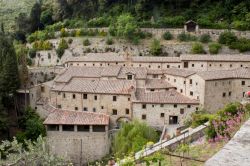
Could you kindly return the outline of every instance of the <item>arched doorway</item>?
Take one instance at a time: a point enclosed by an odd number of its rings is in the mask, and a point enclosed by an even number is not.
[[[123,123],[127,123],[131,121],[131,118],[123,116],[118,118],[117,118],[116,122],[117,128],[120,128],[122,124]]]

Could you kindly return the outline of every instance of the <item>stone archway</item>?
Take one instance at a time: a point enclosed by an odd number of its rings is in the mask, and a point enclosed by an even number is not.
[[[131,121],[131,118],[124,116],[120,116],[122,117],[117,118],[116,122],[117,128],[120,128],[122,123],[127,123]]]

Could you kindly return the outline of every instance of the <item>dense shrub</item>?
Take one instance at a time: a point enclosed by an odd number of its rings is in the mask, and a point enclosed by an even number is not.
[[[202,34],[200,37],[200,42],[205,43],[207,43],[211,41],[211,36],[208,34]]]
[[[210,54],[218,54],[218,53],[222,47],[219,43],[213,42],[214,43],[209,43],[209,50]]]
[[[111,21],[111,17],[97,17],[99,18],[90,19],[87,23],[88,27],[107,27],[109,26]]]
[[[113,39],[110,37],[109,36],[106,40],[106,44],[108,45],[112,45],[113,43]]]
[[[241,38],[236,41],[231,43],[229,47],[229,48],[234,49],[236,49],[240,51],[241,52],[243,52],[250,51],[250,40],[245,38]]]
[[[65,39],[61,39],[59,43],[58,48],[67,49],[68,48],[68,44],[66,40]]]
[[[116,157],[123,157],[126,155],[137,152],[137,151],[142,149],[145,145],[146,147],[147,142],[155,142],[157,141],[159,136],[155,130],[147,125],[146,123],[142,123],[137,121],[132,121],[134,122],[127,123],[123,123],[121,128],[116,134],[113,140],[112,145],[112,150],[114,153]]]
[[[67,37],[69,35],[67,31],[66,32],[65,28],[62,28],[60,31],[60,36],[63,37]]]
[[[68,40],[68,44],[72,44],[73,40],[74,39],[70,38]]]
[[[203,112],[199,112],[197,113],[193,113],[192,116],[192,122],[191,126],[194,128],[199,126],[207,122],[214,117],[214,115]]]
[[[220,44],[224,44],[228,45],[228,46],[232,44],[232,43],[237,41],[237,38],[234,33],[227,31],[228,32],[224,32],[220,34],[218,41]]]
[[[45,31],[37,31],[33,33],[28,36],[27,39],[28,42],[31,43],[35,41],[40,40],[44,41],[50,39],[55,38],[55,36],[54,31],[49,31],[51,32]]]
[[[193,43],[191,51],[192,54],[202,54],[206,53],[204,49],[202,44],[197,42],[196,42],[194,43]]]
[[[197,39],[197,37],[190,34],[185,34],[187,33],[183,32],[177,36],[177,38],[178,40],[183,42],[192,41],[196,41]]]
[[[235,29],[240,30],[244,30],[242,31],[247,30],[250,28],[249,22],[248,24],[246,21],[242,21],[239,20],[232,22],[232,27]]]
[[[85,46],[87,46],[91,45],[90,41],[87,39],[86,38],[83,42],[84,47]]]
[[[167,17],[161,18],[156,22],[158,23],[156,23],[158,27],[172,28],[173,27],[182,27],[185,22],[185,18],[182,16],[173,16],[171,17]]]
[[[33,49],[38,50],[51,50],[52,48],[52,44],[48,41],[35,41],[32,46]]]
[[[173,39],[173,35],[168,31],[163,34],[163,38],[166,40],[170,40]]]
[[[158,56],[162,54],[162,47],[159,40],[155,39],[154,39],[151,44],[150,49],[150,53],[153,55]]]
[[[63,55],[65,51],[64,49],[59,47],[59,48],[56,49],[56,51],[58,58],[61,58]]]
[[[35,58],[36,56],[36,52],[37,50],[33,48],[32,48],[30,49],[29,49],[28,53],[30,58]]]

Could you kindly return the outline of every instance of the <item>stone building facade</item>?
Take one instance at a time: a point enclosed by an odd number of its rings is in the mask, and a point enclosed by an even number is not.
[[[144,67],[148,69],[152,69],[155,70],[160,69],[179,68],[183,68],[191,70],[199,71],[222,70],[233,69],[241,67],[250,67],[250,55],[191,55],[182,55],[179,57],[158,57],[136,56],[129,56],[119,55],[115,53],[91,53],[84,56],[77,57],[65,59],[63,63],[65,67],[74,66],[95,66],[99,67],[108,66],[115,66]]]
[[[110,141],[108,133],[109,116],[103,114],[99,114],[84,112],[78,112],[59,110],[54,110],[47,118],[44,122],[46,126],[47,132],[47,140],[49,144],[50,148],[50,152],[70,160],[76,165],[88,164],[86,163],[100,159],[109,153]]]

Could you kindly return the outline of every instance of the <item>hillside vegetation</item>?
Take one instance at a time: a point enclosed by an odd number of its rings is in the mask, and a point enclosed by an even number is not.
[[[0,22],[3,22],[5,26],[5,29],[9,30],[13,30],[15,29],[14,24],[15,26],[15,19],[19,14],[20,13],[29,13],[31,8],[36,1],[37,0],[0,0]]]

